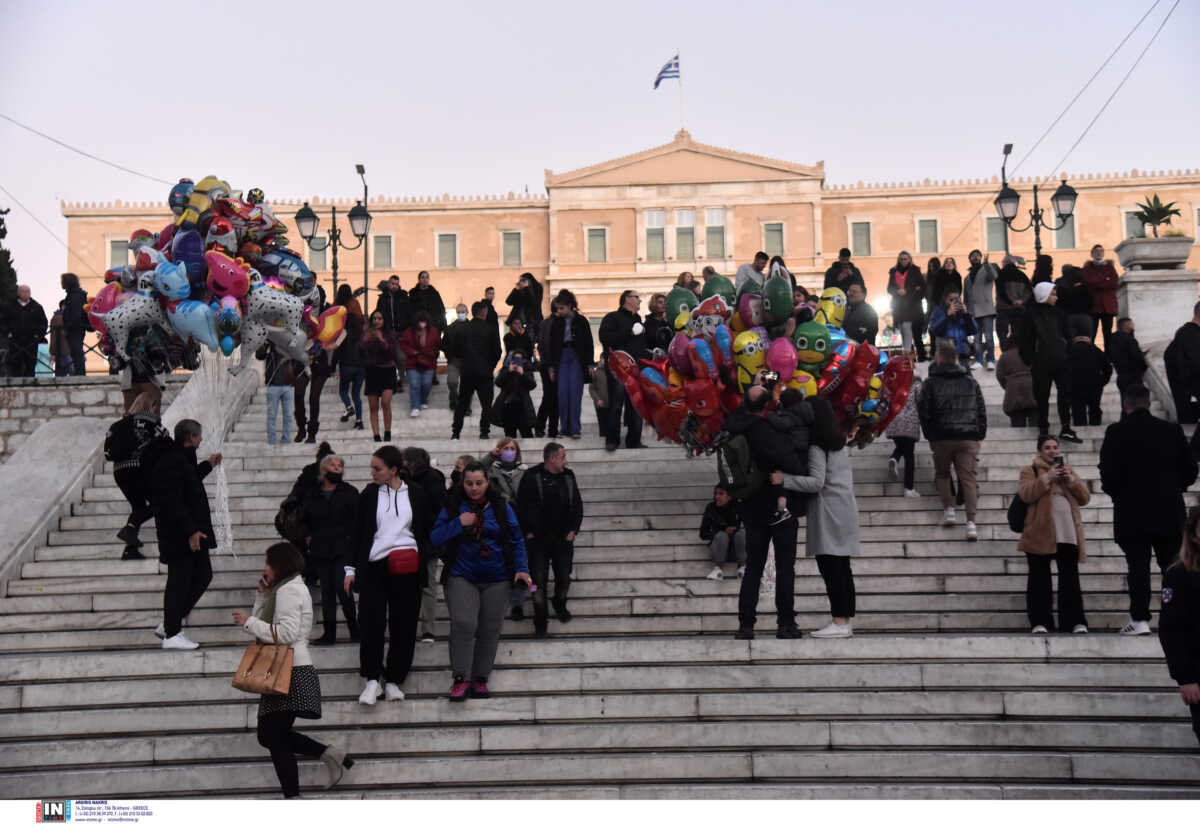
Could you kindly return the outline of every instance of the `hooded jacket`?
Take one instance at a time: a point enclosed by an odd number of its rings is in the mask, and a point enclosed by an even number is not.
[[[930,369],[917,401],[917,408],[923,435],[930,442],[948,440],[984,440],[987,430],[987,411],[981,389],[969,372],[960,365],[935,363]]]

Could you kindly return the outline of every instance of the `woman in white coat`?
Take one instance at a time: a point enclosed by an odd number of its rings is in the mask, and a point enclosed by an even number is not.
[[[815,414],[811,432],[808,475],[795,476],[776,473],[771,479],[794,491],[814,493],[808,503],[806,531],[806,556],[815,557],[830,599],[832,622],[811,633],[814,638],[839,638],[852,636],[851,620],[855,614],[855,591],[850,559],[860,553],[859,514],[853,488],[853,477],[848,450],[830,404],[824,398],[811,399]]]
[[[252,613],[237,611],[232,613],[235,622],[262,643],[287,645],[294,649],[290,691],[287,695],[264,695],[260,700],[257,716],[257,734],[259,743],[269,750],[285,798],[297,797],[299,793],[297,754],[322,759],[329,771],[327,790],[339,781],[345,769],[353,766],[354,760],[333,745],[325,745],[291,729],[297,718],[317,719],[321,717],[321,696],[319,679],[308,648],[308,637],[312,629],[313,611],[310,593],[302,577],[305,562],[299,551],[290,543],[277,543],[267,549],[264,572],[259,581]]]

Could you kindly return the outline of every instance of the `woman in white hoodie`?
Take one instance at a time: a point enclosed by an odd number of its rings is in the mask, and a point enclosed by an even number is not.
[[[262,643],[287,645],[293,648],[293,665],[290,690],[287,695],[265,695],[261,697],[257,717],[257,734],[259,743],[269,750],[285,798],[297,797],[300,793],[296,754],[322,759],[330,773],[325,788],[329,789],[340,780],[345,769],[353,766],[353,760],[334,745],[325,745],[292,729],[296,718],[317,719],[321,717],[321,696],[319,679],[308,648],[308,637],[312,629],[313,611],[311,597],[302,577],[304,562],[302,555],[292,544],[276,543],[267,549],[264,572],[259,581],[252,612],[236,611],[232,613],[235,622]]]

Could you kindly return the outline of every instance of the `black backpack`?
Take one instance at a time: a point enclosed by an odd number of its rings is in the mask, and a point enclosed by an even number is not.
[[[1029,506],[1018,494],[1013,497],[1008,508],[1007,515],[1007,519],[1010,530],[1018,534],[1023,533],[1025,523],[1028,513]],[[1035,479],[1036,479],[1038,472],[1036,465],[1032,466]]]
[[[749,442],[744,434],[737,434],[722,441],[717,448],[717,459],[719,479],[728,489],[730,496],[739,501],[744,501],[750,498],[767,483],[767,475],[756,463],[751,452]]]

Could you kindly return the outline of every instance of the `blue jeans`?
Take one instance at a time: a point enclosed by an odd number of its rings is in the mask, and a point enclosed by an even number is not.
[[[564,348],[556,376],[560,425],[560,433],[563,437],[581,433],[581,405],[583,390],[583,374],[577,353],[572,349]]]
[[[420,409],[422,405],[427,404],[432,385],[434,370],[418,370],[411,367],[408,371],[410,394],[410,408],[414,410]]]
[[[276,416],[282,403],[283,429],[282,442],[287,443],[291,438],[291,425],[293,415],[294,389],[291,385],[277,386],[267,386],[267,436],[268,444],[276,444]]]
[[[362,421],[362,390],[365,378],[365,369],[360,366],[350,366],[340,365],[339,394],[343,404],[347,408],[353,407],[355,414],[356,421]]]
[[[993,315],[975,318],[977,328],[975,339],[976,362],[985,367],[988,362],[995,363],[995,322],[997,318]]]

